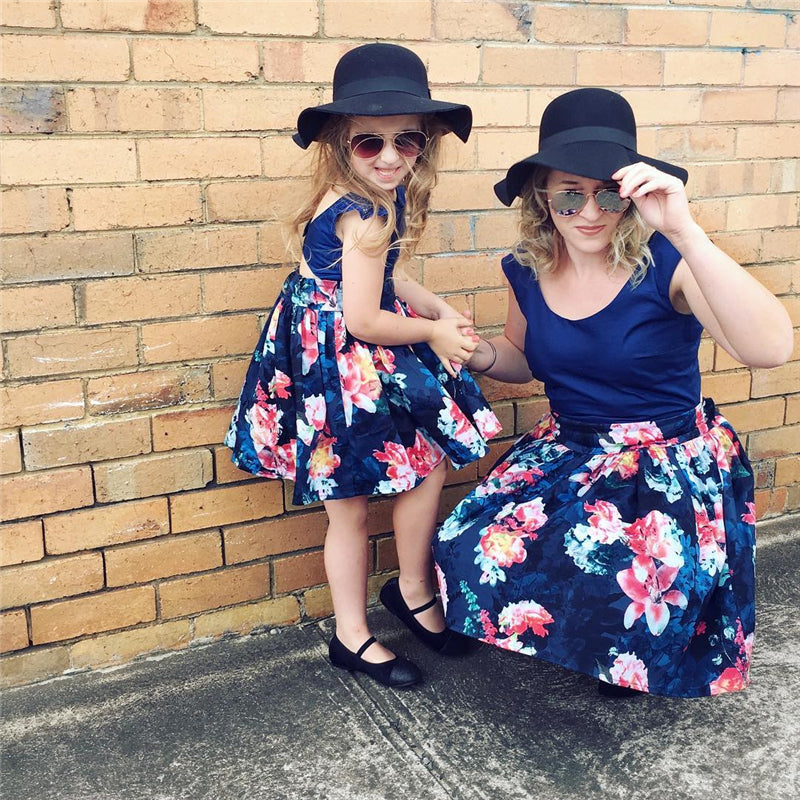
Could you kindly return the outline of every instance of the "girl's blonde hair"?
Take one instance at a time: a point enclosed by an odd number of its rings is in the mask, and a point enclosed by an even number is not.
[[[519,263],[531,269],[537,275],[554,270],[566,252],[563,239],[552,221],[545,187],[550,169],[538,165],[520,193],[521,203],[521,217],[519,225],[519,238],[514,247],[513,253]],[[609,272],[621,267],[629,272],[631,285],[636,286],[642,281],[652,261],[648,240],[651,232],[633,203],[624,213],[614,232],[608,254]]]
[[[311,193],[307,202],[297,211],[290,223],[293,249],[297,251],[306,223],[312,219],[323,197],[331,187],[336,186],[368,200],[373,205],[373,214],[376,220],[379,208],[386,211],[385,224],[371,231],[369,238],[358,242],[358,247],[371,254],[379,254],[387,249],[398,222],[394,200],[389,193],[367,182],[352,169],[350,148],[348,140],[352,117],[331,116],[318,136],[312,164]],[[420,128],[428,137],[427,147],[418,157],[405,181],[406,191],[406,202],[402,235],[392,246],[400,249],[400,258],[409,258],[415,251],[427,222],[429,201],[432,190],[436,184],[441,138],[447,130],[433,115],[422,116]]]

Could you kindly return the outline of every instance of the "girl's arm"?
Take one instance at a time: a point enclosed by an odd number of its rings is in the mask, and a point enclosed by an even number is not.
[[[384,279],[385,252],[374,256],[358,248],[358,241],[369,241],[370,227],[376,223],[374,217],[363,221],[356,211],[341,216],[337,228],[343,244],[342,272],[343,308],[346,327],[354,336],[365,341],[388,346],[414,344],[422,342],[428,343],[451,375],[456,374],[449,362],[463,363],[475,348],[474,341],[462,332],[472,324],[464,318],[429,319],[405,317],[379,308]]]
[[[421,285],[409,276],[396,269],[394,277],[394,285],[397,296],[412,308],[416,314],[432,320],[458,316],[459,312],[454,309],[443,299]]]
[[[733,357],[745,365],[756,367],[774,367],[783,363],[792,355],[793,333],[790,317],[780,301],[738,264],[712,243],[706,234],[692,219],[682,181],[645,164],[641,163],[622,168],[612,177],[620,183],[620,194],[631,198],[648,224],[665,235],[682,256],[670,286],[670,297],[677,311],[693,313],[719,344]]]
[[[481,339],[475,352],[467,363],[468,367],[478,373],[487,375],[496,380],[512,383],[525,383],[533,379],[524,354],[524,343],[527,324],[513,292],[509,289],[507,318],[503,334],[491,339],[491,343]]]

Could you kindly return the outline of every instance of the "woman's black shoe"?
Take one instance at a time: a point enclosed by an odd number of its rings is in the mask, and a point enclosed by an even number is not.
[[[469,640],[462,636],[447,629],[440,632],[429,631],[416,620],[415,615],[434,606],[436,602],[435,597],[426,603],[414,609],[409,609],[400,591],[399,580],[395,577],[386,582],[382,588],[379,596],[383,605],[403,622],[419,640],[431,649],[443,655],[463,655],[469,649]]]
[[[354,653],[347,649],[334,634],[329,645],[329,657],[332,664],[339,668],[355,671],[362,672],[385,686],[397,688],[412,686],[421,680],[422,674],[418,667],[407,659],[397,656],[389,661],[378,663],[372,663],[365,660],[360,656],[376,641],[375,637],[371,637]]]
[[[598,681],[598,692],[601,696],[620,698],[630,698],[642,696],[642,693],[633,689],[616,685],[603,681]]]

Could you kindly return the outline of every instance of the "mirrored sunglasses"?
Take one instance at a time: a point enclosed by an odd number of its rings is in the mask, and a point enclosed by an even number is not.
[[[594,198],[597,205],[603,212],[616,214],[624,212],[629,206],[631,202],[630,198],[621,198],[617,189],[613,188],[604,188],[595,191],[586,193],[574,190],[557,191],[550,194],[548,200],[551,210],[560,216],[570,216],[580,212],[586,205],[590,196]]]
[[[391,140],[394,148],[398,154],[405,158],[416,158],[425,150],[428,140],[426,134],[420,131],[405,131],[389,136],[371,133],[361,133],[351,137],[348,141],[351,151],[357,158],[368,159],[377,157],[383,150],[387,139]]]

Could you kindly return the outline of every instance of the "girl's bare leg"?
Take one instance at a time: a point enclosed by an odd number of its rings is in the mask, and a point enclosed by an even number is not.
[[[324,550],[324,561],[335,613],[336,635],[343,645],[352,652],[356,652],[371,635],[366,616],[368,561],[367,497],[355,497],[324,502],[329,521]],[[363,659],[372,663],[380,663],[392,659],[395,654],[376,642],[361,655]]]
[[[409,608],[413,609],[427,602],[434,596],[435,590],[433,575],[431,543],[436,524],[440,493],[447,474],[447,465],[443,460],[421,484],[414,489],[397,496],[393,511],[393,522],[400,569],[399,583],[402,596]],[[445,627],[442,610],[439,603],[415,616],[417,621],[430,631],[437,632],[443,631]]]

